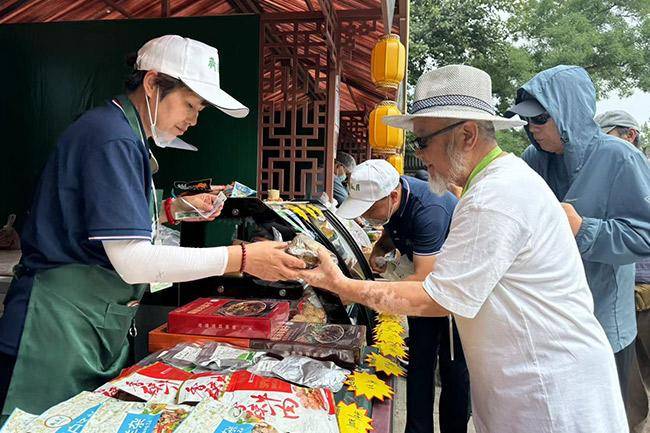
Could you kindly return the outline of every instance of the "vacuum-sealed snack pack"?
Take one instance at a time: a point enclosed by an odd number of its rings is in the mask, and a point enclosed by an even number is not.
[[[28,429],[29,433],[51,433],[61,431],[81,431],[99,408],[110,399],[102,394],[89,392],[83,392],[47,410],[31,422]]]
[[[30,414],[19,409],[14,409],[14,410],[6,421],[4,425],[0,429],[0,433],[22,433],[26,431],[30,423],[34,421],[38,416]]]
[[[175,403],[177,398],[178,391],[182,383],[192,377],[192,374],[178,368],[158,362],[150,366],[142,368],[133,373],[114,382],[115,387],[122,391],[146,401],[154,401],[164,403]]]
[[[203,400],[176,432],[181,433],[192,433],[200,431],[219,433],[233,432],[260,433],[339,433],[333,396],[329,390],[300,388],[278,379],[263,378],[243,371],[233,374],[227,391],[219,401]]]
[[[204,344],[203,349],[196,360],[198,366],[216,371],[224,372],[245,369],[253,365],[263,357],[266,353],[262,351],[248,349],[238,348],[227,344],[214,342],[209,342]]]
[[[196,374],[190,379],[186,380],[180,387],[177,400],[179,404],[190,403],[198,403],[206,399],[218,400],[226,390],[230,379],[230,374],[222,374],[210,372]]]
[[[319,255],[319,250],[324,247],[319,243],[308,236],[301,233],[298,233],[289,243],[286,250],[287,253],[300,259],[305,263],[308,269],[312,269],[318,266],[320,262]],[[336,257],[331,251],[327,251],[336,263],[337,259]]]
[[[107,402],[95,413],[86,426],[81,433],[172,433],[190,413],[192,409],[190,406],[176,405],[161,403],[141,403],[112,400]]]

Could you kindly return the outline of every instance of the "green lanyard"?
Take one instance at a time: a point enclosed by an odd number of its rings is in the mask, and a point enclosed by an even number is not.
[[[143,132],[139,116],[135,108],[126,95],[118,95],[111,101],[121,109],[134,133],[140,136],[143,145],[147,150],[151,158],[156,161],[147,145]],[[155,240],[159,224],[158,211],[158,203],[157,196],[154,184],[152,179],[152,207],[151,211],[153,216],[153,226],[154,226],[152,239]]]
[[[470,174],[461,194],[461,197],[465,195],[471,184],[474,178],[490,164],[504,152],[498,145],[488,153],[475,167]]]

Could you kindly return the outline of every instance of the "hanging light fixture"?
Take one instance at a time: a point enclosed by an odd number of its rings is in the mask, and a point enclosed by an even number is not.
[[[381,37],[373,49],[371,55],[371,77],[374,84],[378,87],[392,89],[397,89],[400,82],[404,79],[406,67],[406,50],[404,46],[401,42],[399,36],[393,34],[389,34]]]
[[[403,155],[399,153],[394,153],[396,154],[391,154],[387,156],[386,160],[397,170],[400,175],[404,175],[404,159]]]
[[[374,110],[370,113],[369,120],[369,141],[372,149],[378,151],[394,151],[402,148],[404,143],[404,130],[386,125],[380,120],[385,116],[400,115],[402,114],[398,108],[396,102],[392,101],[383,101],[377,105]]]

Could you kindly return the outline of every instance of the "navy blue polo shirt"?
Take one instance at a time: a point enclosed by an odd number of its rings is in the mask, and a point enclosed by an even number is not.
[[[400,180],[402,191],[400,206],[398,210],[384,227],[397,249],[402,254],[413,260],[413,255],[426,256],[433,255],[440,250],[448,234],[452,215],[458,200],[454,195],[448,192],[441,196],[436,195],[431,191],[427,182],[408,176],[402,176]]]
[[[122,110],[111,101],[102,106],[86,112],[65,130],[48,160],[38,183],[31,210],[21,236],[22,252],[21,265],[28,270],[28,275],[14,280],[5,300],[5,312],[0,321],[0,351],[12,355],[16,354],[23,327],[33,279],[29,273],[68,264],[97,265],[112,269],[101,242],[110,239],[152,239],[152,223],[149,211],[152,183],[148,149],[131,128]]]

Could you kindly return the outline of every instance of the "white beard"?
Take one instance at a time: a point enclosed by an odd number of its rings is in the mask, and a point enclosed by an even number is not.
[[[447,186],[448,182],[444,177],[437,173],[432,176],[430,172],[428,181],[429,185],[429,189],[436,195],[441,196],[449,190]]]
[[[433,175],[429,172],[429,189],[435,194],[441,196],[449,190],[448,185],[453,183],[457,184],[459,179],[467,172],[468,165],[461,152],[455,148],[455,143],[452,143],[447,146],[447,155],[449,163],[449,179],[436,172]]]

